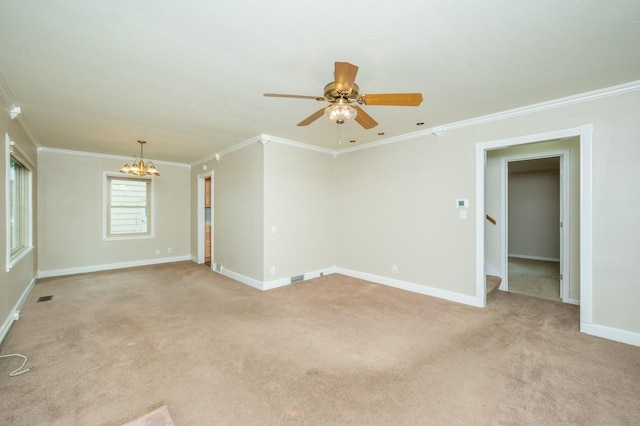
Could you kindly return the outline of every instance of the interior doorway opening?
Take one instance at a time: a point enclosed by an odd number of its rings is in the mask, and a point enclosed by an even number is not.
[[[215,265],[212,260],[214,257],[214,237],[213,233],[214,225],[214,183],[213,172],[204,174],[198,175],[197,188],[197,263],[209,265],[213,271]]]
[[[593,208],[592,195],[592,147],[593,125],[584,125],[579,127],[477,143],[476,152],[476,297],[484,302],[481,306],[486,306],[487,298],[487,274],[493,272],[504,274],[507,270],[507,244],[503,242],[505,237],[501,231],[502,227],[492,224],[484,218],[493,217],[504,223],[507,214],[500,207],[500,194],[505,193],[506,188],[500,186],[500,166],[493,166],[488,157],[495,151],[507,148],[528,146],[538,148],[545,143],[553,144],[558,141],[571,140],[576,144],[577,150],[571,153],[572,160],[576,166],[572,170],[572,184],[576,187],[571,191],[576,197],[571,202],[572,210],[572,232],[576,233],[578,237],[569,239],[572,257],[569,261],[574,279],[570,296],[565,302],[580,304],[580,326],[583,331],[593,324],[592,263],[593,258],[592,239],[592,212]],[[490,183],[493,173],[499,177],[495,186]]]
[[[503,261],[505,268],[502,290],[555,301],[570,301],[571,276],[569,264],[570,254],[570,240],[571,217],[568,213],[571,195],[570,176],[570,151],[566,149],[514,155],[507,149],[503,162],[505,191],[502,195],[504,208],[504,237],[507,259]],[[567,145],[562,141],[557,141],[558,145]],[[548,145],[552,142],[542,145],[544,151]],[[577,232],[573,238],[578,238]]]

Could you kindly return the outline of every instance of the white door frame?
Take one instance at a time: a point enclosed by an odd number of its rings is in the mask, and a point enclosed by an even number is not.
[[[508,258],[509,254],[508,241],[508,163],[513,162],[549,158],[559,157],[560,161],[560,210],[559,221],[562,225],[560,232],[560,298],[566,303],[570,301],[569,292],[571,280],[569,263],[570,255],[570,224],[569,205],[570,184],[569,180],[570,174],[570,150],[552,150],[534,153],[515,155],[502,158],[501,163],[501,210],[502,214],[501,235],[501,268],[502,280],[500,290],[508,291]]]
[[[205,190],[205,178],[211,178],[211,201],[213,206],[214,189],[214,173],[212,170],[211,172],[197,175],[197,263],[201,264],[205,262],[204,248],[205,246],[205,216],[204,212]],[[214,245],[212,240],[211,243],[211,254],[212,260],[211,265],[212,271],[214,268],[213,255]],[[212,207],[211,218],[211,225],[213,228],[214,218],[213,208]],[[211,234],[213,241],[213,231]]]
[[[485,178],[486,156],[487,151],[524,144],[579,136],[580,142],[580,328],[583,332],[593,326],[593,272],[592,267],[593,256],[592,241],[593,237],[592,174],[592,143],[593,125],[589,124],[578,127],[561,130],[485,142],[476,142],[476,298],[482,301],[481,307],[486,306],[485,243],[484,223],[485,219]]]

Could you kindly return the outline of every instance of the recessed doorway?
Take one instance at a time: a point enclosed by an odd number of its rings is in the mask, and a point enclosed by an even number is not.
[[[507,272],[503,290],[549,300],[560,301],[569,300],[568,281],[570,275],[562,273],[566,262],[569,258],[569,253],[562,253],[570,248],[565,239],[570,237],[564,230],[570,226],[569,215],[562,215],[569,210],[565,204],[568,197],[563,196],[570,191],[567,175],[569,162],[564,160],[570,151],[563,151],[560,155],[548,154],[542,157],[521,156],[515,159],[506,159],[505,193],[506,215]]]

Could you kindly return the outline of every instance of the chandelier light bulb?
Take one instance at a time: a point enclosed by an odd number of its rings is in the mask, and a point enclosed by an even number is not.
[[[145,161],[143,157],[143,145],[147,142],[140,140],[137,142],[140,143],[140,158],[134,160],[131,166],[127,163],[121,168],[120,172],[125,173],[141,176],[147,175],[154,176],[159,176],[160,174],[153,163],[154,162],[149,161]]]

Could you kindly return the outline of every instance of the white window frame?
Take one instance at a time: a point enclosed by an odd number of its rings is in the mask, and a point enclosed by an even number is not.
[[[6,270],[7,272],[24,257],[33,250],[33,173],[34,167],[27,158],[25,154],[18,148],[10,138],[8,134],[5,134],[6,179],[5,180],[6,186],[5,190],[6,198]],[[12,158],[22,166],[26,172],[24,177],[23,188],[24,201],[23,212],[23,228],[22,235],[23,245],[17,250],[11,253],[11,239],[12,235],[11,228],[11,163]]]
[[[139,177],[127,175],[116,172],[105,172],[103,179],[103,226],[102,237],[104,241],[125,240],[134,240],[155,238],[155,223],[154,180],[149,177]],[[149,186],[148,194],[149,198],[147,205],[149,206],[148,221],[148,231],[144,233],[121,234],[117,235],[109,235],[109,224],[110,216],[109,212],[110,208],[110,192],[109,187],[111,178],[116,179],[124,180],[128,179],[133,180],[141,180],[147,182]]]

